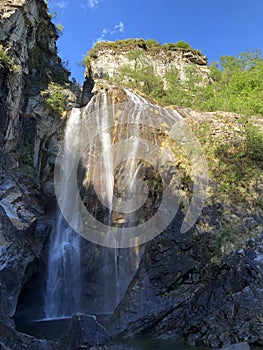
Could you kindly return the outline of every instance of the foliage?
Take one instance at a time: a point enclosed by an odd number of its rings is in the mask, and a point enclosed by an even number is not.
[[[2,44],[0,44],[0,68],[4,66],[4,65],[8,67],[11,72],[18,72],[19,70],[19,66],[15,64],[14,59],[10,57],[7,53],[7,49],[4,48]]]
[[[89,55],[87,55],[83,57],[82,61],[81,61],[77,63],[78,65],[78,66],[82,67],[86,67],[84,68],[89,69],[91,64],[91,59]]]
[[[217,201],[222,197],[230,199],[234,202],[251,202],[255,200],[256,194],[252,189],[258,182],[262,181],[263,153],[263,133],[249,121],[245,120],[240,120],[233,118],[230,120],[220,115],[214,115],[213,119],[222,125],[220,134],[214,136],[214,130],[213,121],[209,120],[199,123],[190,125],[202,146],[208,163],[209,173],[210,179],[217,184]]]
[[[191,50],[192,48],[189,43],[186,42],[181,40],[182,41],[180,41],[176,43],[170,44],[169,43],[167,47],[171,49],[171,48],[175,47],[176,48],[186,49],[187,50]]]
[[[60,117],[63,117],[66,109],[66,97],[64,93],[63,92],[63,87],[58,84],[51,82],[46,90],[42,91],[41,94],[44,100],[44,104],[47,109],[52,115]]]
[[[130,64],[121,68],[120,80],[125,83],[128,87],[133,88],[138,88],[144,93],[150,96],[154,97],[158,97],[162,96],[164,92],[163,87],[163,82],[161,78],[154,74],[154,67],[148,63],[144,55],[143,51],[137,49],[129,52],[128,57],[130,61],[134,62],[133,68]]]
[[[203,89],[204,93],[210,92],[210,98],[202,104],[202,109],[207,109],[208,105],[210,110],[223,110],[235,112],[246,115],[257,114],[263,114],[263,60],[260,52],[256,51],[240,53],[237,57],[229,56],[223,56],[218,64],[213,64],[211,72],[215,83],[205,89]]]
[[[251,123],[251,121],[248,121],[245,126],[245,132],[246,148],[246,152],[249,157],[253,160],[259,162],[263,162],[263,134],[259,129],[259,128]]]
[[[191,107],[195,104],[199,104],[202,97],[201,95],[202,91],[202,83],[203,79],[198,70],[195,66],[190,66],[185,69],[185,79],[181,81],[178,69],[174,68],[168,73],[166,74],[165,78],[168,83],[168,87],[165,91],[164,95],[158,101],[163,104],[176,105],[187,107]]]
[[[190,107],[200,110],[212,111],[221,110],[239,113],[245,115],[263,115],[263,60],[259,51],[255,51],[242,53],[237,57],[229,56],[223,56],[219,63],[212,64],[210,68],[211,76],[214,82],[210,84],[202,84],[202,80],[197,71],[187,72],[185,81],[180,81],[178,72],[175,68],[167,74],[166,78],[169,84],[168,88],[163,96],[158,101],[163,104],[171,104]]]

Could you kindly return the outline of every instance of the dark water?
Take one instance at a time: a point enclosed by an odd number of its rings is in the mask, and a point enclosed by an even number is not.
[[[65,330],[68,326],[70,322],[71,318],[66,319],[46,320],[34,321],[16,320],[16,329],[21,332],[31,335],[35,337],[57,341],[60,339]],[[138,337],[127,340],[122,340],[114,342],[111,342],[111,345],[119,345],[118,349],[133,350],[211,350],[211,348],[204,347],[200,346],[200,347],[189,346],[182,342],[171,340],[162,340],[151,338],[145,336],[143,337]],[[251,347],[252,350],[263,350],[263,347]]]
[[[31,335],[35,337],[57,341],[59,341],[65,330],[68,326],[70,322],[71,318],[66,319],[46,320],[34,321],[16,320],[16,329],[21,332]],[[151,338],[145,336],[143,337],[138,337],[127,340],[122,340],[111,343],[115,345],[119,345],[119,349],[124,348],[122,349],[139,350],[208,350],[212,348],[209,348],[200,346],[200,347],[189,346],[182,342],[171,340],[162,340]],[[262,347],[251,347],[251,349],[256,350],[262,350]],[[99,321],[102,321],[108,317],[102,318],[98,317]]]
[[[162,340],[146,337],[136,337],[138,338],[131,339],[127,341],[117,343],[128,349],[139,350],[207,350],[210,348],[200,347],[195,347],[187,345],[185,343],[177,341],[167,340]]]
[[[16,320],[16,329],[21,332],[31,335],[38,338],[47,339],[57,341],[60,339],[65,330],[68,326],[70,322],[71,318],[67,318],[65,319],[46,320],[34,321]]]
[[[68,326],[70,321],[70,317],[66,319],[46,320],[34,321],[16,320],[16,329],[21,332],[29,334],[36,337],[58,341],[61,337],[65,330]],[[182,342],[165,340],[160,340],[147,337],[137,337],[132,339],[111,343],[114,344],[119,345],[126,349],[141,350],[206,350],[209,348],[201,347],[193,347],[186,345]]]

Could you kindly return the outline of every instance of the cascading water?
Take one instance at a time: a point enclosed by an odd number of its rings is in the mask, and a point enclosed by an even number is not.
[[[70,316],[80,310],[81,304],[81,273],[80,268],[81,264],[80,249],[80,237],[68,224],[64,219],[62,213],[58,211],[56,222],[53,229],[48,264],[48,271],[44,310],[46,318],[62,318]],[[75,195],[70,190],[69,183],[73,169],[77,166],[75,158],[79,145],[78,137],[80,124],[80,111],[76,108],[72,113],[66,128],[63,156],[62,169],[62,185],[64,189],[62,201],[71,213],[76,222],[80,220],[78,207]]]
[[[134,200],[135,195],[144,192],[144,188],[138,180],[147,177],[145,173],[146,165],[141,162],[139,151],[140,143],[139,139],[142,134],[155,143],[157,143],[156,131],[149,131],[147,124],[151,125],[151,121],[158,116],[163,123],[169,126],[174,124],[181,116],[172,111],[166,111],[161,108],[150,105],[143,97],[124,89],[126,97],[125,103],[116,106],[112,99],[106,92],[94,96],[87,106],[81,109],[74,109],[68,121],[65,134],[64,149],[61,155],[59,164],[60,170],[60,188],[58,201],[62,212],[59,212],[53,232],[48,264],[47,286],[45,297],[45,312],[46,318],[57,318],[70,316],[77,312],[90,312],[91,309],[100,312],[112,312],[123,296],[138,266],[140,255],[140,249],[134,244],[123,252],[119,248],[122,244],[122,240],[117,239],[111,227],[115,227],[116,232],[121,227],[135,230],[142,218],[148,211],[148,201],[142,210],[138,211],[141,196],[138,196],[138,201]],[[82,246],[80,237],[75,231],[91,241],[97,243],[93,236],[84,236],[81,231],[85,225],[84,210],[89,211],[104,227],[108,225],[109,229],[103,233],[97,229],[103,251],[99,262],[101,266],[97,273],[99,277],[101,293],[97,298],[97,309],[82,299],[86,292],[83,286],[83,268],[81,252]],[[124,139],[130,142],[118,148],[114,155],[109,150]],[[73,184],[76,173],[82,174],[77,186]],[[136,204],[134,210],[129,210],[131,204]],[[83,173],[78,171],[81,163]],[[152,108],[152,117],[147,111]],[[81,195],[82,204],[78,203]],[[121,213],[120,207],[126,209]],[[126,242],[125,247],[129,246]]]

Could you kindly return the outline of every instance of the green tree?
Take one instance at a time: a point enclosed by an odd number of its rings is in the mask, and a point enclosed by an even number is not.
[[[211,67],[211,74],[214,81],[213,87],[214,95],[209,98],[213,100],[212,106],[214,110],[219,109],[240,113],[245,115],[258,114],[263,114],[263,60],[259,51],[251,51],[239,54],[237,57],[231,56],[223,56],[218,64]],[[206,87],[204,91],[205,94],[210,87]]]

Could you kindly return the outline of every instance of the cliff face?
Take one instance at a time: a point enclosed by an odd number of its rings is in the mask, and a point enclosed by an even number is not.
[[[108,42],[97,43],[89,53],[89,61],[87,65],[86,76],[88,79],[92,77],[95,83],[104,80],[118,81],[126,68],[135,70],[143,66],[152,67],[153,73],[165,81],[165,75],[174,70],[178,70],[179,79],[182,81],[186,79],[187,72],[192,70],[202,78],[204,82],[210,82],[209,71],[207,64],[207,57],[197,50],[193,49],[184,49],[176,46],[176,44],[169,44],[163,45],[150,41],[139,39],[127,39],[114,43]]]
[[[61,65],[61,61],[57,55],[57,50],[56,45],[57,35],[56,30],[47,13],[47,8],[44,1],[22,1],[9,1],[1,0],[0,5],[1,22],[0,25],[0,41],[2,48],[12,61],[11,65],[1,60],[0,71],[1,91],[0,100],[1,122],[0,145],[1,149],[6,152],[12,150],[17,146],[18,136],[22,128],[25,132],[29,132],[28,128],[31,128],[31,135],[28,135],[32,142],[33,137],[36,136],[37,124],[36,118],[32,115],[40,90],[46,87],[49,81],[53,80],[62,82],[67,80],[67,73]]]
[[[56,40],[58,36],[56,30],[49,17],[45,0],[0,0],[0,252],[0,282],[1,286],[0,297],[0,325],[1,329],[0,346],[16,348],[26,347],[28,342],[33,344],[33,340],[27,337],[20,336],[7,327],[12,324],[5,318],[14,316],[19,295],[24,285],[41,265],[41,259],[44,245],[49,235],[51,226],[49,220],[45,218],[44,210],[45,198],[38,180],[39,175],[43,178],[41,171],[44,169],[51,176],[55,157],[52,153],[52,147],[57,146],[57,139],[63,130],[64,122],[46,109],[41,92],[46,90],[51,81],[63,86],[63,93],[68,96],[68,102],[76,103],[76,97],[66,88],[69,73],[64,69],[61,60],[57,54]],[[18,345],[14,344],[17,339]]]

